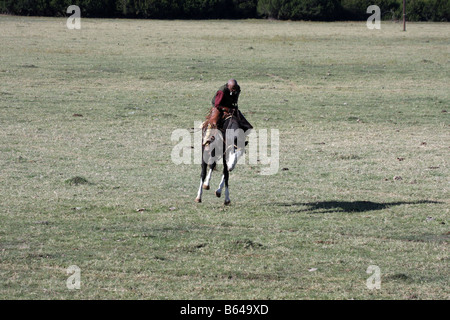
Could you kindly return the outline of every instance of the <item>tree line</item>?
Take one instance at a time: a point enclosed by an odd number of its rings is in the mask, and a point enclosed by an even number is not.
[[[6,14],[36,16],[67,16],[66,10],[71,5],[80,6],[82,17],[127,18],[175,19],[232,19],[265,18],[283,20],[335,21],[342,20],[365,20],[371,15],[366,12],[369,5],[376,5],[380,7],[382,20],[402,20],[402,0],[0,0],[0,12]],[[406,0],[407,17],[408,21],[450,21],[450,0]]]

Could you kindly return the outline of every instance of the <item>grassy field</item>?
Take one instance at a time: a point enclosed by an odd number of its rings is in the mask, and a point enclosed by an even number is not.
[[[81,19],[81,30],[67,30],[65,18],[0,17],[0,299],[449,299],[449,200],[450,24],[409,23],[404,33],[401,25],[382,21],[381,30],[368,30],[364,22],[328,23],[259,21],[165,21]],[[194,203],[200,175],[200,165],[175,165],[171,160],[171,133],[176,129],[192,129],[195,121],[202,121],[216,89],[232,76],[239,80],[242,90],[239,107],[257,129],[280,130],[280,169],[276,175],[260,175],[262,165],[241,164],[230,176],[231,205],[225,207],[212,190],[205,191],[202,204]],[[379,266],[382,288],[370,290],[366,285],[369,265]],[[69,290],[66,285],[68,266],[80,267],[80,290]],[[219,171],[212,178],[213,188],[219,183]]]

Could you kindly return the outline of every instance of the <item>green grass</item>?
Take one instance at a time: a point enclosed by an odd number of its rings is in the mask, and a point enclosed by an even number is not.
[[[64,19],[0,16],[0,251],[0,299],[449,299],[449,256],[449,109],[450,101],[449,66],[450,24],[409,23],[406,33],[399,24],[382,22],[382,30],[368,30],[364,23],[322,23],[258,21],[174,21],[82,19],[82,30],[67,30]],[[189,129],[204,118],[214,91],[230,77],[237,78],[242,88],[240,107],[256,129],[280,130],[280,170],[276,175],[260,176],[262,165],[241,164],[230,176],[231,206],[225,207],[212,191],[205,191],[202,204],[194,203],[200,175],[199,165],[174,165],[171,160],[173,129]],[[73,264],[81,268],[81,290],[70,290],[66,288],[67,268]],[[369,290],[366,286],[369,265],[381,267],[381,290]],[[213,174],[212,186],[219,184],[220,172]]]

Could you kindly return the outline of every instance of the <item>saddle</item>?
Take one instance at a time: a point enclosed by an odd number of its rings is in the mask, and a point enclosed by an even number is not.
[[[214,136],[212,136],[212,130],[217,129],[221,131],[223,135],[227,129],[223,127],[224,122],[230,117],[235,116],[237,120],[239,128],[245,131],[254,128],[247,120],[238,108],[234,108],[218,106],[218,107],[213,106],[209,111],[206,117],[206,120],[202,123],[203,139],[202,145],[207,145],[214,140]]]
[[[221,106],[217,107],[213,106],[210,109],[206,117],[206,120],[203,122],[202,127],[204,129],[210,128],[215,129],[221,129],[222,131],[226,128],[222,128],[222,125],[226,120],[234,115],[237,119],[240,128],[246,131],[254,128],[243,115],[238,108],[223,107]]]

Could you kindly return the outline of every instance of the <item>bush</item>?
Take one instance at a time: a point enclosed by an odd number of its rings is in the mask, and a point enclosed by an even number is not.
[[[446,0],[408,0],[406,4],[406,10],[407,20],[412,21],[450,21],[450,1]]]
[[[232,0],[232,4],[235,18],[256,18],[257,16],[257,6],[258,0]]]
[[[406,0],[406,12],[408,21],[450,21],[450,0]],[[375,4],[374,0],[341,0],[341,4],[345,15],[345,19],[352,20],[363,20],[368,18],[366,11],[369,5]],[[382,19],[397,19],[401,20],[403,16],[403,0],[377,0],[376,3],[381,9],[381,15]]]
[[[305,20],[323,20],[325,21],[336,20],[341,12],[341,6],[338,0],[259,0],[257,7],[258,13],[263,17],[278,19]]]
[[[239,18],[253,18],[258,17],[279,19],[328,21],[337,20],[365,20],[370,16],[366,12],[368,6],[375,4],[380,7],[382,19],[402,19],[402,0],[259,0],[0,0],[0,13],[20,15],[65,16],[69,5],[78,5],[81,9],[82,17],[124,17],[133,18],[184,19]],[[450,0],[407,0],[407,20],[412,21],[450,21]]]
[[[183,3],[183,18],[193,19],[210,18],[218,18],[231,17],[233,12],[232,8],[230,5],[231,3],[226,0],[184,0]]]
[[[49,16],[65,16],[67,8],[71,5],[78,5],[81,9],[82,16],[87,17],[109,17],[115,15],[116,0],[3,0],[0,5],[0,9],[5,13],[18,15]]]
[[[371,5],[375,4],[380,7],[382,19],[398,19],[402,16],[401,11],[400,0],[378,0],[375,2],[372,0],[341,0],[341,4],[343,9],[344,15],[344,19],[349,20],[365,20],[371,15],[367,13],[367,8]]]

